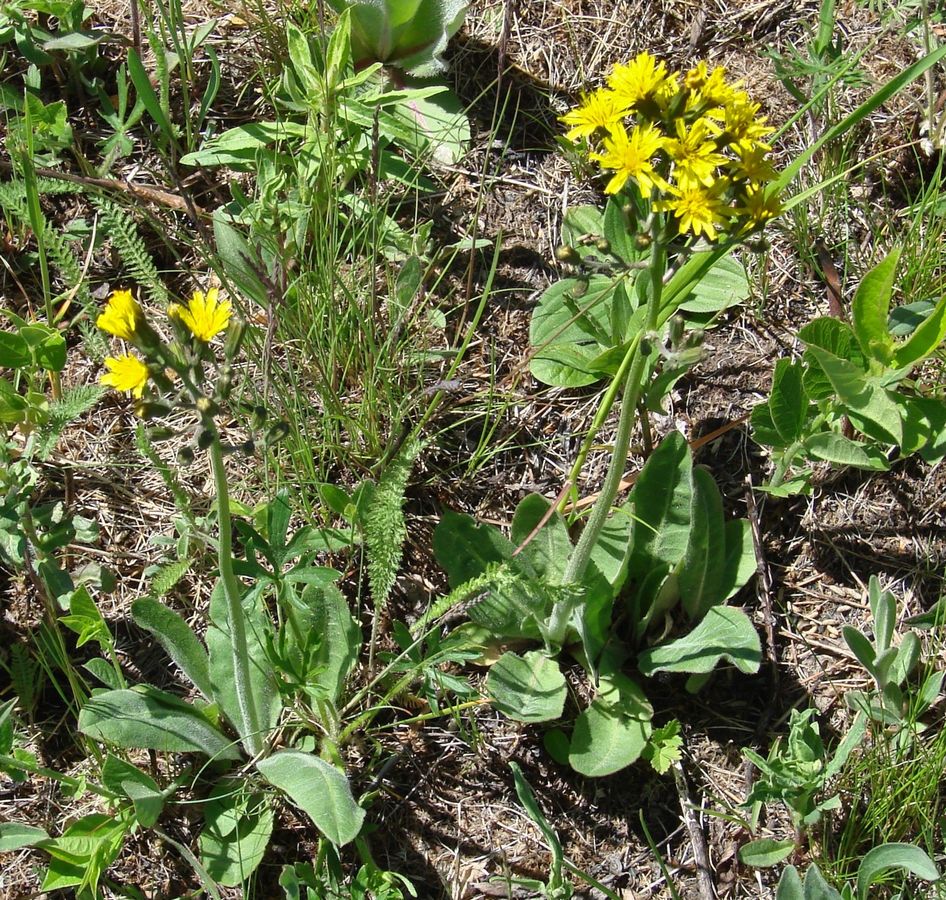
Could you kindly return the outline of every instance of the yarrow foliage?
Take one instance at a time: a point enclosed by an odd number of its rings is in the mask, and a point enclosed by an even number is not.
[[[579,106],[562,116],[569,140],[583,143],[589,158],[610,176],[604,191],[610,195],[633,191],[655,211],[667,213],[678,234],[716,241],[723,235],[742,237],[759,230],[782,210],[775,188],[769,184],[777,176],[767,156],[772,148],[765,140],[774,130],[738,82],[728,82],[723,66],[709,70],[704,61],[685,73],[668,71],[665,64],[644,51],[628,62],[616,65],[606,79],[607,85],[584,96]]]

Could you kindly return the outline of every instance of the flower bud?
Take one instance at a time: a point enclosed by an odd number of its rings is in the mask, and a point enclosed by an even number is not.
[[[177,436],[178,432],[174,429],[167,427],[156,427],[149,430],[148,435],[149,439],[153,442],[160,442],[172,439]]]
[[[207,428],[202,428],[199,433],[197,439],[197,445],[200,450],[207,450],[213,442],[215,437],[214,430]]]
[[[206,416],[215,416],[219,411],[219,407],[211,398],[204,396],[197,398],[195,405],[197,411]]]
[[[234,318],[230,321],[224,348],[224,358],[229,361],[235,359],[241,348],[246,329],[246,323],[242,319]]]
[[[577,299],[583,297],[587,293],[589,285],[587,278],[574,279],[574,283],[569,293],[570,297]]]
[[[167,404],[151,401],[140,400],[135,404],[134,411],[135,415],[145,421],[150,421],[161,416],[168,414],[171,410]]]
[[[288,435],[290,429],[288,423],[284,421],[279,421],[269,428],[265,436],[264,443],[265,446],[272,446],[278,443]]]
[[[683,317],[679,315],[675,315],[670,319],[669,326],[669,334],[671,346],[675,347],[679,345],[683,337],[685,324]]]
[[[253,407],[250,419],[250,427],[255,430],[262,428],[268,417],[268,412],[266,408],[258,404],[257,406]]]
[[[240,450],[245,456],[250,457],[254,456],[256,449],[255,442],[251,439],[249,439],[240,445]]]
[[[600,238],[596,243],[596,248],[600,253],[605,254],[611,254],[611,245],[609,241],[604,238]]]
[[[579,265],[581,261],[581,257],[575,248],[567,245],[562,245],[557,248],[555,252],[556,259],[561,262],[573,265]]]
[[[194,462],[194,453],[192,448],[188,446],[185,446],[180,448],[177,454],[177,459],[180,464],[184,466],[188,466]]]
[[[635,236],[634,240],[635,248],[638,250],[644,250],[650,247],[652,240],[651,236],[646,233],[640,233]]]

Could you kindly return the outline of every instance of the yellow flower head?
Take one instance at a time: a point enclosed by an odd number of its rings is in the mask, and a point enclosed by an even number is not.
[[[616,65],[607,79],[609,85],[618,96],[621,103],[630,109],[649,99],[653,99],[660,90],[664,92],[676,83],[676,76],[668,75],[665,63],[659,62],[648,53],[642,52],[630,62]]]
[[[688,130],[683,120],[677,119],[675,125],[677,138],[666,141],[666,149],[675,166],[674,174],[678,181],[691,180],[710,186],[714,181],[716,168],[727,163],[727,158],[718,152],[716,143],[710,139],[708,122],[704,119],[697,119]]]
[[[605,189],[605,193],[616,194],[623,188],[629,179],[633,179],[640,189],[642,196],[649,197],[655,184],[661,189],[666,189],[666,184],[655,170],[651,160],[665,144],[666,139],[655,126],[648,124],[634,127],[629,135],[623,127],[612,128],[610,135],[603,140],[604,153],[592,155],[592,159],[598,161],[603,169],[612,170],[614,174]]]
[[[186,308],[176,303],[168,307],[168,317],[179,319],[199,342],[208,342],[227,328],[232,314],[231,304],[228,300],[218,301],[218,289],[212,288],[205,293],[196,290]]]
[[[143,311],[132,295],[131,290],[117,290],[112,293],[102,314],[97,319],[96,324],[100,329],[120,339],[130,341],[135,339],[140,328],[145,321]]]
[[[766,124],[766,117],[758,115],[760,104],[751,102],[746,92],[735,92],[733,98],[724,106],[723,129],[731,144],[744,144],[748,146],[757,142],[767,150],[772,148],[768,145],[763,143],[762,139],[773,133],[776,129]]]
[[[599,129],[608,129],[618,124],[629,111],[627,105],[621,103],[617,94],[612,91],[602,88],[582,97],[581,104],[561,117],[561,121],[570,128],[566,135],[567,140],[576,140],[583,137],[590,137]]]
[[[735,145],[733,149],[738,159],[734,165],[735,173],[741,178],[751,182],[765,182],[774,181],[777,175],[770,161],[767,157],[768,145],[756,142],[745,142]]]
[[[125,354],[118,357],[106,357],[104,361],[108,372],[100,377],[99,382],[120,391],[131,391],[135,398],[141,398],[145,386],[149,377],[148,369],[139,358],[131,354]]]
[[[654,206],[659,210],[671,212],[679,220],[678,227],[681,233],[691,233],[698,237],[703,233],[709,241],[715,241],[718,235],[717,226],[726,226],[728,211],[719,196],[722,189],[726,186],[723,179],[719,179],[713,188],[708,188],[698,182],[690,180],[669,187],[672,198],[661,201]]]
[[[763,184],[749,184],[746,189],[744,202],[734,210],[739,215],[744,216],[746,220],[743,230],[745,232],[759,229],[782,212],[782,206],[778,191],[774,187]]]

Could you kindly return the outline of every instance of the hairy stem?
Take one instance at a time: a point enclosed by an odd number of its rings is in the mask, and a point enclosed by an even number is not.
[[[241,720],[238,728],[246,749],[250,755],[257,756],[262,750],[261,730],[257,707],[250,680],[249,659],[245,620],[241,602],[241,591],[232,567],[232,534],[227,479],[220,439],[213,425],[213,437],[209,449],[212,465],[217,499],[218,519],[218,564],[226,602],[233,663],[234,684]]]

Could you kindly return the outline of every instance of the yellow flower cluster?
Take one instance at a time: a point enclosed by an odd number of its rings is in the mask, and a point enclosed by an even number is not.
[[[112,293],[103,311],[95,322],[101,330],[143,349],[146,354],[153,349],[155,336],[147,322],[143,311],[130,290],[117,290]],[[182,323],[190,334],[200,343],[207,343],[228,328],[232,312],[230,301],[219,301],[217,288],[212,288],[205,293],[196,290],[186,308],[176,303],[168,307],[168,318]],[[120,391],[130,391],[135,398],[141,398],[149,379],[148,365],[134,354],[126,353],[116,357],[106,357],[104,362],[108,372],[100,377],[100,383]]]
[[[772,148],[765,140],[774,131],[739,83],[728,82],[723,66],[710,71],[704,61],[685,73],[667,71],[665,63],[644,52],[627,63],[614,66],[605,86],[584,96],[580,105],[562,116],[569,140],[587,142],[591,157],[610,177],[604,192],[614,195],[633,187],[657,211],[670,213],[679,232],[714,241],[723,233],[744,235],[757,230],[782,210],[775,189],[768,186],[777,176],[767,156]]]

